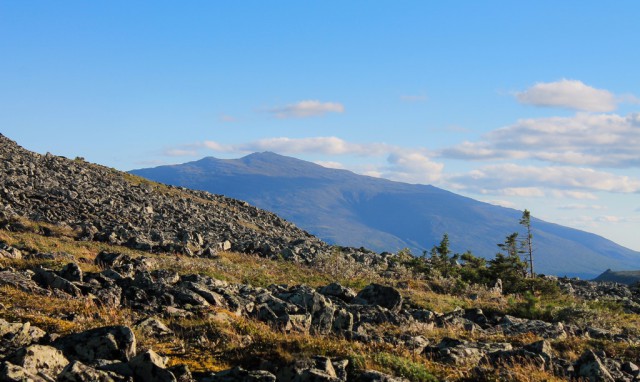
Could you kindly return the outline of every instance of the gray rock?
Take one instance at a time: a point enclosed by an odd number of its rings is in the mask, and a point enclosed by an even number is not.
[[[101,359],[127,361],[136,355],[136,340],[133,332],[128,326],[107,326],[65,336],[53,342],[53,346],[63,351],[70,359],[79,360],[83,362],[90,363],[97,359]]]
[[[201,382],[276,382],[276,376],[269,372],[264,370],[248,371],[239,367],[219,372],[211,376],[203,378]]]
[[[408,382],[408,380],[400,377],[396,377],[376,371],[372,370],[365,370],[356,380],[356,382]]]
[[[640,373],[640,368],[635,364],[631,362],[626,362],[621,365],[621,369],[622,371],[635,377],[639,375]]]
[[[65,265],[59,273],[60,277],[61,277],[69,281],[73,281],[82,282],[83,280],[83,273],[78,264],[74,263],[69,263]]]
[[[81,290],[75,285],[71,282],[59,276],[52,271],[44,268],[39,267],[35,269],[35,273],[34,280],[36,281],[45,288],[56,289],[64,292],[72,296],[77,297],[82,296]]]
[[[151,350],[149,350],[136,356],[129,361],[129,365],[133,371],[136,380],[144,381],[165,382],[176,382],[176,378],[170,371],[166,369],[166,364],[167,360]]]
[[[326,296],[330,297],[334,297],[348,303],[352,301],[356,297],[356,293],[351,289],[343,286],[337,283],[332,283],[328,285],[320,288],[319,287],[318,292]]]
[[[335,310],[333,319],[332,330],[337,333],[352,331],[353,330],[354,320],[353,314],[346,310],[341,308]]]
[[[298,360],[278,370],[277,381],[304,382],[337,382],[342,381],[338,378],[331,359],[324,357],[315,357],[311,359]]]
[[[16,271],[10,268],[0,271],[0,287],[5,285],[13,287],[22,291],[39,295],[50,296],[52,292],[39,286],[37,282],[33,281],[30,274],[23,272]]]
[[[389,309],[390,311],[397,312],[401,309],[403,300],[401,294],[394,288],[377,284],[370,284],[358,293],[353,302],[357,304],[368,305],[377,305]]]
[[[29,322],[21,323],[10,323],[0,318],[0,354],[9,354],[19,349],[40,341],[46,334],[45,332],[37,327],[31,326]]]
[[[60,382],[113,382],[128,381],[129,378],[112,372],[100,370],[94,368],[86,365],[78,361],[73,361],[66,366],[58,376],[57,381]]]
[[[498,328],[500,328],[504,334],[513,335],[532,333],[546,339],[565,339],[567,334],[562,323],[549,323],[539,320],[532,320],[513,317],[506,315],[500,322]]]
[[[31,345],[20,349],[7,359],[13,364],[22,367],[28,372],[35,375],[42,374],[55,378],[65,367],[70,361],[65,357],[61,351],[53,347],[44,345]]]
[[[312,332],[322,334],[328,334],[332,329],[333,320],[335,308],[332,302],[316,291],[307,287],[301,286],[292,289],[284,293],[277,294],[278,297],[300,308],[302,312],[310,313],[312,317]]]
[[[0,242],[0,258],[17,259],[22,259],[22,252],[16,248],[10,246],[4,242]]]
[[[134,328],[147,337],[154,338],[164,338],[170,336],[175,333],[168,327],[159,319],[155,317],[149,317],[134,325]]]
[[[309,314],[286,314],[282,316],[277,318],[278,325],[283,331],[288,332],[304,333],[307,334],[310,332],[312,325],[312,316]]]
[[[55,380],[50,377],[43,375],[39,375],[31,373],[21,366],[15,365],[9,362],[3,362],[0,366],[0,381],[7,382],[51,382]]]
[[[591,350],[586,350],[574,365],[576,376],[585,378],[592,382],[614,382],[615,380],[601,359]]]

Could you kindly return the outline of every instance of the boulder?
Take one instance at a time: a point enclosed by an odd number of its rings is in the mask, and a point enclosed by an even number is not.
[[[330,358],[318,356],[310,359],[306,359],[298,360],[287,365],[279,369],[277,376],[277,381],[304,382],[338,382],[343,381],[338,376]]]
[[[134,327],[136,329],[147,337],[154,338],[164,338],[170,336],[175,333],[168,327],[159,319],[155,317],[149,317],[135,324]]]
[[[300,286],[286,292],[277,294],[278,297],[300,308],[302,312],[310,313],[312,317],[312,332],[322,334],[328,334],[332,329],[333,320],[335,308],[332,302],[319,293],[312,289],[304,286]]]
[[[51,291],[41,287],[36,282],[31,279],[31,275],[26,272],[17,271],[11,268],[8,268],[0,271],[0,286],[7,285],[28,293],[49,296],[51,295]]]
[[[364,305],[377,305],[388,309],[394,312],[399,312],[402,306],[403,299],[399,291],[392,287],[380,285],[381,284],[370,284],[358,293],[353,301],[353,303]]]
[[[60,277],[72,282],[76,281],[81,283],[83,280],[83,273],[78,264],[74,263],[69,263],[65,265],[59,273]]]
[[[54,341],[53,346],[61,350],[71,359],[89,363],[99,359],[126,361],[130,360],[136,353],[136,340],[133,332],[128,326],[107,326],[65,336]]]
[[[396,377],[376,371],[372,370],[366,370],[361,374],[360,374],[356,380],[356,382],[408,382],[408,380],[400,377]]]
[[[498,326],[505,335],[517,335],[521,334],[532,333],[540,337],[547,339],[565,339],[567,335],[563,324],[559,322],[555,323],[550,323],[539,320],[531,320],[522,318],[518,318],[508,315],[503,317]]]
[[[132,370],[136,380],[144,381],[165,382],[176,382],[176,378],[170,371],[166,369],[166,364],[167,360],[151,350],[149,350],[136,356],[129,361],[129,365]]]
[[[28,372],[35,375],[40,373],[48,376],[54,378],[62,371],[70,361],[65,357],[61,351],[53,347],[44,345],[30,345],[20,349],[9,357],[9,362],[23,368]]]
[[[202,379],[201,382],[276,382],[276,376],[267,371],[261,370],[248,371],[239,367],[236,367],[231,369],[222,371]]]
[[[109,371],[99,370],[84,364],[79,361],[73,361],[67,365],[58,376],[57,381],[60,382],[83,382],[87,381],[98,382],[121,382],[128,381],[129,378]]]
[[[45,332],[37,327],[31,326],[29,322],[21,323],[10,323],[0,318],[0,354],[9,354],[19,349],[40,341],[46,334]]]
[[[574,369],[577,377],[582,377],[591,382],[614,382],[615,380],[608,369],[600,358],[591,350],[586,350],[581,356],[574,365]]]
[[[13,364],[9,362],[3,362],[0,366],[0,381],[13,382],[50,382],[54,380],[50,377],[47,377],[31,373],[23,367]]]
[[[4,242],[0,242],[0,258],[17,259],[22,259],[22,252],[16,248],[10,246]]]
[[[356,296],[356,293],[351,289],[343,286],[337,283],[332,283],[328,285],[320,288],[319,287],[318,292],[326,296],[336,298],[343,301],[347,303],[351,302]]]
[[[35,273],[34,280],[38,283],[45,288],[60,290],[72,296],[77,297],[82,296],[81,290],[75,285],[71,282],[59,276],[54,272],[50,270],[40,267],[35,269]]]

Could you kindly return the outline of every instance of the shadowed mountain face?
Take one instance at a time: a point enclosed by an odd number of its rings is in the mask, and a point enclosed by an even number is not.
[[[471,250],[474,254],[489,258],[495,255],[498,246],[508,234],[522,230],[518,223],[522,212],[476,201],[432,186],[407,184],[359,175],[345,170],[331,169],[293,158],[266,152],[252,154],[240,159],[224,160],[210,157],[186,164],[135,170],[131,173],[164,183],[207,191],[240,199],[278,214],[330,243],[353,246],[362,246],[379,251],[394,251],[408,246],[417,255],[439,242],[445,232],[449,235],[452,249],[456,252]],[[627,249],[597,235],[545,222],[534,218],[532,222],[534,238],[535,268],[539,273],[593,277],[608,269],[627,269],[640,268],[640,253]]]

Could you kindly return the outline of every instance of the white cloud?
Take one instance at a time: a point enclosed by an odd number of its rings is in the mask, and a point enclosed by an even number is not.
[[[168,149],[163,152],[167,156],[173,157],[186,156],[195,156],[198,154],[197,150],[181,149],[176,149]]]
[[[305,100],[299,102],[281,107],[273,108],[267,111],[273,114],[278,118],[284,119],[291,118],[303,118],[319,116],[329,113],[343,113],[345,109],[342,104],[334,102],[321,102],[317,100]]]
[[[527,197],[542,197],[546,196],[545,192],[541,188],[535,187],[508,187],[496,191],[492,193],[494,194],[506,196]]]
[[[444,166],[442,163],[433,162],[425,153],[405,151],[399,151],[390,154],[387,159],[389,166],[382,170],[383,177],[393,180],[414,183],[431,183],[440,180]]]
[[[417,95],[403,95],[400,97],[402,101],[407,102],[413,103],[414,102],[423,102],[427,100],[427,96],[423,94],[419,94]]]
[[[640,157],[637,152],[640,145],[640,114],[635,113],[624,116],[612,114],[595,114],[580,113],[571,117],[557,117],[530,119],[523,119],[510,126],[494,130],[483,136],[481,141],[473,142],[464,142],[456,146],[442,150],[440,156],[470,160],[495,160],[504,159],[517,160],[530,159],[559,164],[604,167],[640,167]]]
[[[338,156],[380,157],[387,160],[378,164],[372,164],[364,168],[349,168],[366,175],[413,183],[432,183],[441,179],[444,165],[433,161],[430,157],[431,153],[423,149],[412,149],[381,143],[352,143],[336,137],[316,137],[298,138],[278,137],[262,139],[250,142],[237,144],[225,144],[213,141],[206,141],[190,145],[185,145],[172,151],[177,151],[185,149],[209,149],[217,152],[232,153],[247,153],[265,151],[271,151],[283,154],[316,154]],[[317,162],[325,167],[346,168],[341,163],[334,161]],[[170,154],[169,149],[164,154]]]
[[[464,174],[447,177],[450,181],[462,189],[481,193],[504,194],[505,190],[522,188],[524,189],[541,187],[563,191],[571,190],[586,191],[601,191],[617,193],[635,193],[640,192],[640,179],[617,175],[587,168],[565,167],[546,167],[524,166],[513,164],[501,164],[483,167]]]
[[[313,163],[315,163],[322,166],[327,168],[340,169],[345,169],[345,167],[342,163],[333,161],[316,161]]]
[[[608,91],[603,89],[597,89],[577,80],[563,79],[559,81],[547,83],[538,83],[532,87],[525,91],[516,93],[516,98],[520,103],[546,107],[558,107],[591,112],[607,112],[615,110],[617,105],[617,101],[615,95]]]
[[[510,201],[500,200],[489,200],[484,202],[508,208],[516,208],[517,205],[514,203]]]
[[[261,151],[271,151],[283,154],[316,153],[314,154],[337,155],[382,156],[401,148],[383,143],[371,143],[361,144],[348,142],[340,138],[331,136],[332,137],[318,137],[296,138],[283,137],[267,138],[240,144],[224,144],[213,141],[206,141],[202,143],[203,146],[214,151],[221,152],[234,152],[241,153]]]
[[[597,200],[598,198],[594,193],[581,191],[569,190],[550,190],[552,195],[557,198],[564,198],[582,200]]]
[[[605,206],[600,205],[580,204],[569,204],[567,205],[558,207],[559,209],[564,210],[603,210],[608,208]]]

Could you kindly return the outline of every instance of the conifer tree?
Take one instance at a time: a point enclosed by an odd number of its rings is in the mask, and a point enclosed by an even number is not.
[[[526,236],[523,240],[523,247],[525,252],[528,256],[528,261],[529,275],[531,278],[535,277],[533,262],[533,253],[532,238],[533,238],[531,226],[531,219],[530,212],[526,208],[523,213],[522,217],[519,223],[525,227],[526,231]]]

